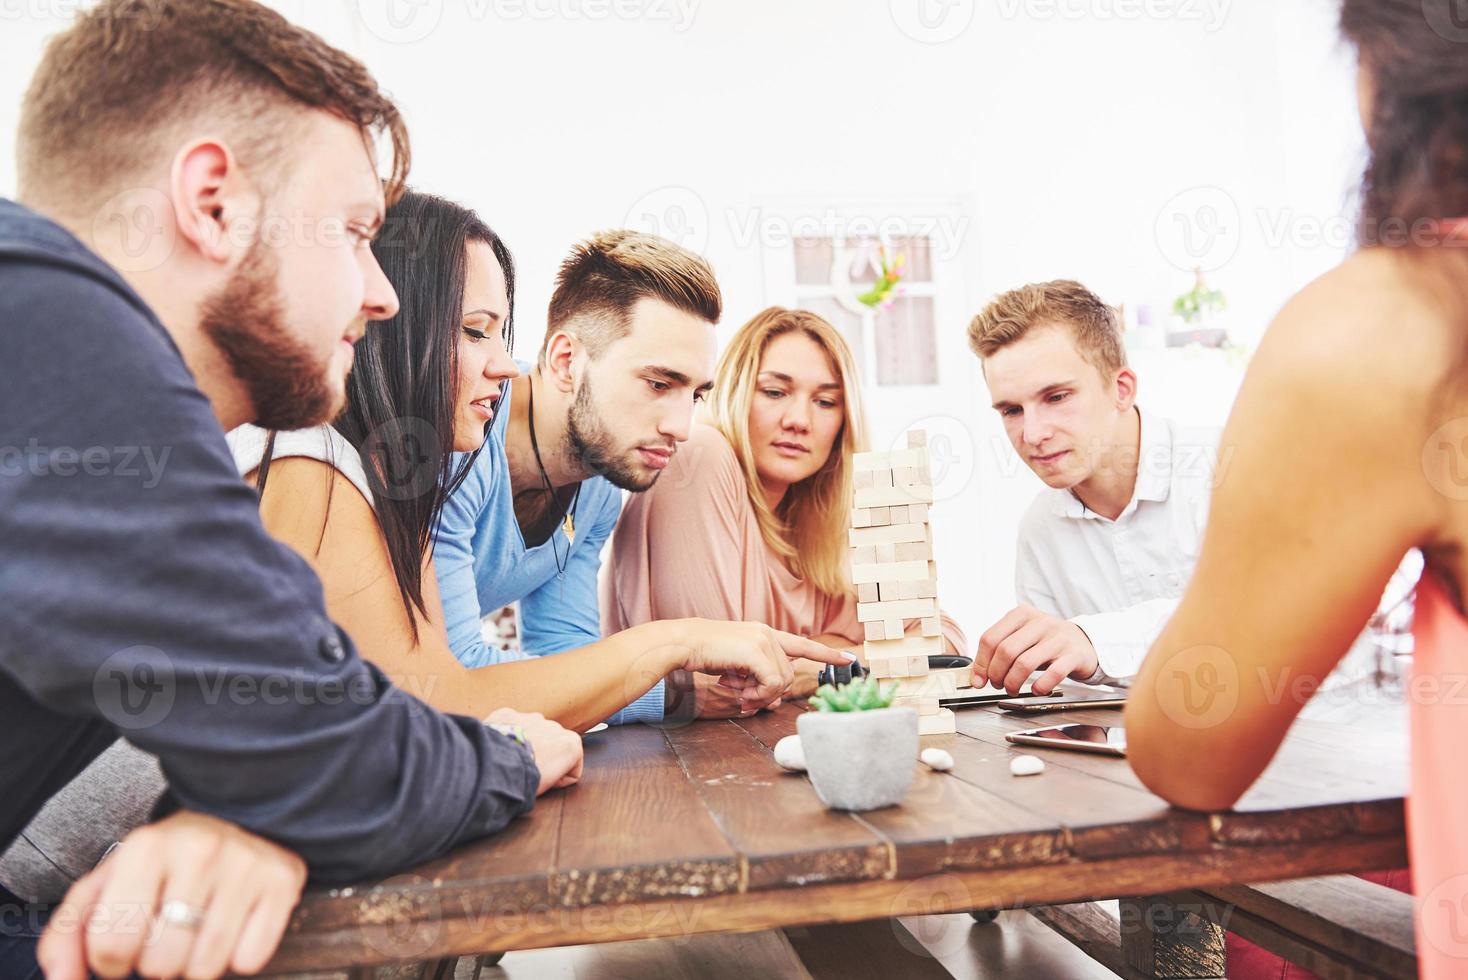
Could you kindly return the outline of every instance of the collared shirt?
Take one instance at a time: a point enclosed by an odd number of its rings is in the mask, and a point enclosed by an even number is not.
[[[582,482],[575,504],[575,536],[569,539],[559,524],[545,543],[527,548],[516,517],[505,441],[513,391],[507,391],[498,409],[496,420],[468,475],[446,502],[434,546],[434,562],[451,650],[463,664],[473,667],[575,650],[602,639],[598,594],[601,552],[621,516],[622,492],[601,476]],[[517,601],[519,605],[520,652],[514,653],[493,648],[483,641],[481,618]],[[613,724],[664,719],[664,684],[661,680],[649,692],[607,720]],[[521,372],[529,372],[530,364],[520,363]]]
[[[1138,471],[1132,499],[1114,521],[1090,510],[1069,490],[1047,489],[1038,496],[1021,522],[1017,549],[1016,590],[1019,601],[1076,623],[1091,638],[1100,666],[1088,683],[1126,683],[1137,672],[1144,657],[1175,609],[1192,576],[1200,548],[1215,477],[1219,429],[1180,429],[1167,419],[1139,410],[1141,425]]]
[[[228,820],[300,853],[318,880],[350,880],[388,874],[500,828],[532,805],[540,774],[525,747],[469,718],[439,714],[393,686],[327,618],[321,584],[304,559],[264,531],[254,492],[239,479],[217,419],[163,325],[120,275],[59,225],[17,204],[0,199],[0,619],[0,717],[5,724],[6,750],[0,757],[0,846],[7,845],[54,793],[120,735],[160,760],[174,803]]]

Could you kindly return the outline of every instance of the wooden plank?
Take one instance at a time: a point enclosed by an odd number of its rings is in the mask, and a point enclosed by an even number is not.
[[[661,730],[636,724],[606,733],[605,737],[588,741],[583,779],[565,798],[551,900],[566,905],[636,901],[664,897],[720,894],[740,890],[742,871],[740,857],[718,827],[679,764]]]
[[[930,485],[915,484],[902,486],[884,487],[876,487],[854,490],[854,507],[861,509],[873,509],[933,503],[933,489]],[[880,523],[888,524],[891,520]]]
[[[935,599],[917,599],[901,601],[868,603],[857,603],[857,620],[862,623],[894,619],[909,619],[936,616],[938,611]]]
[[[919,523],[895,523],[884,527],[852,528],[849,532],[849,539],[851,547],[867,547],[882,544],[911,543],[930,542],[930,525]]]
[[[924,559],[920,560],[864,563],[860,564],[853,561],[852,572],[852,582],[857,585],[866,584],[927,581],[931,576],[930,562]],[[889,545],[879,547],[898,547]]]
[[[750,931],[820,923],[847,922],[889,917],[902,908],[938,913],[1085,901],[1149,889],[1170,890],[1269,879],[1286,860],[1311,875],[1404,865],[1405,841],[1383,837],[1305,845],[1223,848],[1184,857],[1159,855],[929,874],[916,879],[823,884],[692,899],[666,899],[618,906],[550,907],[491,915],[455,914],[447,907],[434,943],[420,958],[468,955],[502,949],[527,949],[624,939]],[[326,932],[289,933],[265,973],[270,974],[332,969],[347,964],[372,965],[393,959],[381,951],[382,936],[395,927],[386,922]]]
[[[1166,896],[1151,896],[1137,899],[1124,898],[1119,901],[1122,958],[1129,968],[1147,977],[1207,980],[1223,976],[1226,970],[1226,954],[1224,944],[1224,929],[1194,907],[1176,903]]]
[[[880,836],[847,815],[823,806],[802,774],[786,772],[775,765],[769,749],[732,721],[671,728],[665,733],[689,779],[703,799],[715,821],[746,862],[749,890],[809,883],[883,878],[891,872],[890,846]]]
[[[1119,919],[1096,903],[1079,903],[1059,906],[1036,906],[1029,910],[1032,916],[1071,942],[1092,959],[1124,980],[1147,980],[1146,975],[1132,968],[1126,963],[1121,950],[1121,927]]]
[[[1045,772],[1036,777],[1014,777],[1008,767],[1015,756],[1029,753],[1025,747],[1011,745],[995,734],[976,739],[965,735],[973,745],[959,741],[952,753],[956,763],[951,775],[1003,797],[1015,805],[1053,817],[1067,829],[1073,854],[1088,858],[1112,857],[1130,854],[1154,854],[1206,849],[1210,844],[1210,824],[1206,815],[1175,809],[1144,789],[1130,787],[1060,764],[1048,764]],[[972,711],[956,711],[961,730]]]
[[[952,980],[952,974],[933,957],[902,923],[894,919],[880,919],[857,923],[818,925],[786,929],[785,934],[803,967],[814,980],[882,980],[893,977],[914,980]]]
[[[1251,941],[1318,973],[1342,971],[1318,968],[1327,964],[1361,975],[1416,978],[1417,966],[1412,896],[1355,876],[1339,875],[1253,885],[1210,888],[1202,894],[1232,908],[1236,914],[1230,928]]]

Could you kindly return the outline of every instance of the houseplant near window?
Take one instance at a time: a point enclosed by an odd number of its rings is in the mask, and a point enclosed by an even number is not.
[[[822,686],[809,701],[813,708],[796,720],[809,778],[819,797],[830,808],[855,811],[875,809],[900,803],[913,781],[919,748],[918,713],[910,707],[890,707],[895,690],[880,691],[876,679],[859,679],[840,687]]]

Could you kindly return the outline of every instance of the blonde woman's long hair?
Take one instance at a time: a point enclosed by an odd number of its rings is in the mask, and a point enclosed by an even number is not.
[[[739,329],[719,360],[705,418],[731,443],[746,478],[748,494],[765,542],[786,564],[791,571],[829,596],[841,596],[852,589],[847,568],[848,533],[852,492],[852,455],[868,449],[867,422],[856,368],[850,348],[836,327],[810,311],[769,307]],[[764,497],[749,437],[749,420],[763,354],[774,338],[798,331],[823,349],[843,388],[844,422],[827,460],[818,472],[790,487],[777,509],[771,509]]]

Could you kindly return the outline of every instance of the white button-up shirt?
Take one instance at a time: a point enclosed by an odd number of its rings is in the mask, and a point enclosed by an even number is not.
[[[1220,429],[1181,429],[1165,418],[1139,410],[1141,423],[1137,478],[1132,499],[1114,522],[1090,510],[1069,490],[1046,489],[1038,496],[1021,522],[1017,549],[1016,590],[1019,601],[1076,623],[1088,635],[1098,655],[1099,669],[1087,683],[1127,684],[1175,609],[1190,580],[1199,552],[1216,472]]]

